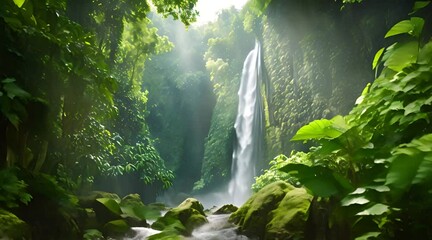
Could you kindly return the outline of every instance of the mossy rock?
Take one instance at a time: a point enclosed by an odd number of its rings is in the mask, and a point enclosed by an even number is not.
[[[237,211],[238,209],[239,208],[231,204],[227,204],[223,206],[216,210],[213,214],[230,214]]]
[[[129,194],[122,198],[120,204],[121,205],[127,205],[140,206],[144,206],[144,203],[143,203],[141,198],[139,194],[135,193],[133,194]]]
[[[0,239],[30,239],[31,237],[30,229],[28,225],[22,220],[12,213],[2,209],[0,209]]]
[[[288,192],[296,188],[291,185],[282,181],[276,182],[266,186],[252,196],[244,205],[231,215],[229,221],[239,226],[239,231],[246,235],[254,237],[264,238],[267,224],[272,219],[269,219],[269,213],[278,207],[279,204]]]
[[[288,192],[279,204],[277,208],[270,213],[269,220],[270,220],[266,226],[265,236],[264,240],[276,240],[281,239],[285,240],[296,239],[303,239],[306,226],[306,222],[308,218],[309,209],[313,197],[302,188],[297,188]]]
[[[136,194],[131,194],[127,195],[123,198],[119,204],[121,210],[123,214],[121,215],[126,221],[130,227],[145,227],[149,226],[146,221],[144,215],[140,214],[143,210],[145,206],[141,199],[140,195],[135,193]]]
[[[118,202],[122,201],[121,200],[121,199],[117,194],[113,193],[106,192],[100,191],[93,191],[88,194],[89,195],[80,196],[78,197],[79,201],[79,205],[85,208],[89,208],[93,207],[93,205],[98,198],[108,198],[113,199]]]
[[[152,229],[160,230],[164,232],[168,231],[172,231],[176,232],[181,235],[190,236],[194,228],[198,227],[208,222],[204,212],[204,209],[201,203],[197,200],[193,198],[188,198],[178,206],[170,210],[162,217],[152,224]]]

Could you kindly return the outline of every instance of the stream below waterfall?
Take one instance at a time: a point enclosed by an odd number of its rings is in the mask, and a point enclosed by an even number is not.
[[[189,240],[253,240],[243,235],[238,235],[236,230],[236,226],[228,222],[229,214],[222,214],[218,215],[209,215],[207,218],[209,222],[194,230],[192,236],[183,238]],[[150,228],[138,227],[132,228],[136,235],[130,238],[125,238],[122,240],[143,240],[148,237],[161,232]]]

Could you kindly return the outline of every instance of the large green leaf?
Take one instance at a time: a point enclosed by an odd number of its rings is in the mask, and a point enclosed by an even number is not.
[[[372,215],[381,215],[389,210],[389,207],[386,205],[379,203],[376,204],[356,214],[357,215],[363,216]]]
[[[370,202],[366,197],[362,196],[352,196],[350,195],[341,200],[341,205],[344,206],[349,206],[355,204],[362,205],[366,204]]]
[[[324,119],[316,120],[300,128],[292,139],[292,141],[303,140],[320,139],[324,138],[329,139],[333,139],[339,136],[349,129],[349,128],[345,121],[343,117],[339,115],[330,120]]]
[[[405,44],[398,43],[388,48],[384,55],[385,61],[383,65],[397,72],[401,71],[404,68],[417,61],[417,58],[419,50],[417,41],[412,41]]]
[[[422,137],[417,140],[413,140],[411,143],[402,145],[397,148],[393,151],[393,157],[390,159],[391,163],[386,179],[386,184],[398,189],[403,190],[408,188],[413,184],[420,184],[429,181],[432,177],[432,134],[429,134]]]
[[[302,164],[289,164],[279,169],[282,171],[290,174],[294,177],[298,178],[298,180],[316,196],[323,197],[329,197],[343,192],[349,190],[352,188],[348,181],[341,176],[333,172],[332,170],[322,166],[309,166]]]
[[[372,64],[372,69],[375,69],[378,64],[379,61],[385,49],[386,48],[380,48],[382,49],[378,50],[374,57]]]
[[[407,33],[415,37],[419,37],[423,28],[424,24],[424,20],[418,17],[414,17],[409,20],[405,20],[401,21],[396,24],[386,33],[385,38],[405,33]]]
[[[13,0],[16,6],[18,6],[20,9],[22,6],[25,2],[25,0]]]

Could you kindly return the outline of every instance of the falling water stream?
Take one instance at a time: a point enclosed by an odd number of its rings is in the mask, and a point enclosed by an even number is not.
[[[263,107],[260,87],[262,82],[261,53],[261,47],[259,41],[256,40],[255,47],[248,55],[244,63],[239,91],[238,90],[239,99],[238,110],[236,120],[234,127],[236,132],[237,142],[233,152],[232,175],[228,190],[233,204],[237,205],[241,205],[251,196],[251,186],[257,173],[256,168],[257,163],[260,158],[262,153],[263,125]]]
[[[263,125],[263,107],[260,87],[262,83],[261,48],[259,41],[256,41],[254,49],[247,56],[244,63],[240,85],[238,93],[239,97],[238,111],[234,127],[236,132],[236,139],[237,139],[233,153],[232,171],[232,178],[229,183],[228,188],[228,198],[227,193],[221,194],[216,193],[210,197],[222,198],[224,203],[231,203],[238,206],[242,205],[251,195],[251,186],[257,173],[256,168],[256,164],[262,157]],[[185,239],[194,240],[248,240],[247,236],[237,235],[235,226],[228,222],[229,215],[211,215],[207,217],[209,222],[194,231],[191,237]],[[149,228],[132,228],[137,234],[132,238],[125,238],[125,240],[136,240],[145,239],[149,236],[160,232]],[[217,202],[221,203],[220,198]]]

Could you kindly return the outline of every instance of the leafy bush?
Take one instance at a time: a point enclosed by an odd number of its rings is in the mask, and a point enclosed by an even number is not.
[[[423,213],[431,212],[432,172],[432,128],[430,124],[432,113],[432,86],[430,82],[432,75],[432,41],[422,45],[419,39],[424,23],[423,19],[414,17],[398,23],[387,32],[386,37],[404,34],[403,40],[379,51],[373,62],[373,69],[381,62],[384,66],[380,75],[371,86],[367,86],[357,101],[357,106],[345,117],[337,117],[331,120],[316,120],[301,128],[292,140],[312,140],[320,144],[309,153],[314,165],[310,166],[295,164],[288,164],[280,169],[295,177],[317,197],[331,197],[333,228],[345,228],[345,234],[349,233],[357,239],[368,239],[373,236],[382,239],[428,239],[432,237],[428,228],[432,223]]]
[[[0,206],[8,208],[18,207],[20,202],[26,204],[28,204],[31,200],[32,196],[26,191],[27,185],[23,180],[19,180],[15,174],[13,169],[4,169],[0,171],[0,193],[1,191],[0,200]]]
[[[255,178],[255,182],[252,186],[252,191],[257,192],[268,184],[281,180],[289,182],[292,185],[296,186],[299,184],[297,178],[290,176],[292,175],[282,171],[278,170],[288,164],[294,163],[310,165],[311,163],[309,159],[309,154],[302,152],[292,152],[289,158],[282,154],[277,156],[269,162],[270,168],[265,170],[263,174]]]

